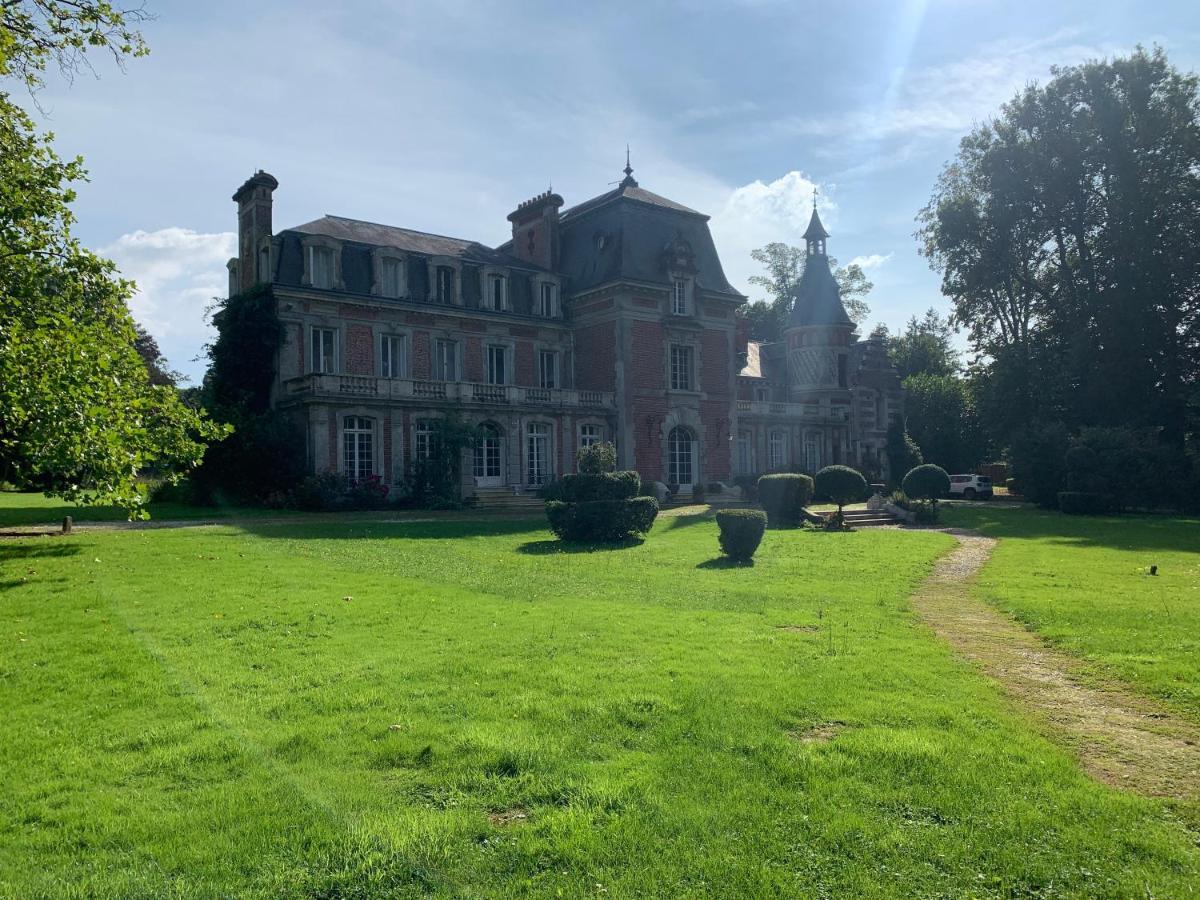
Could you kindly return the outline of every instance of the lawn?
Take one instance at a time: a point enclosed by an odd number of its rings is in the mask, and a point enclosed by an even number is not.
[[[1121,679],[1140,691],[1163,699],[1180,712],[1200,721],[1200,520],[1146,516],[1086,517],[1029,509],[993,509],[975,506],[944,510],[946,523],[974,528],[1001,540],[977,582],[978,595],[1013,615],[1052,642],[1086,660],[1095,676]],[[1157,565],[1157,576],[1148,574],[1151,565]]]
[[[645,543],[606,551],[563,550],[537,522],[273,523],[266,520],[192,529],[101,532],[0,542],[0,597],[4,626],[0,687],[6,738],[0,746],[0,894],[19,896],[259,895],[264,896],[482,895],[903,896],[1122,895],[1195,896],[1200,879],[1195,812],[1112,790],[1092,781],[913,618],[904,599],[953,540],[943,534],[878,530],[853,533],[770,532],[752,568],[727,568],[715,560],[716,532],[710,519],[663,519]]]
[[[48,497],[41,493],[0,491],[0,527],[60,523],[66,515],[80,522],[117,522],[127,520],[128,514],[119,508],[103,505],[87,505],[72,503],[56,497]],[[273,511],[257,508],[231,507],[199,507],[176,503],[149,503],[147,509],[153,519],[172,520],[217,519],[233,517],[278,515]]]

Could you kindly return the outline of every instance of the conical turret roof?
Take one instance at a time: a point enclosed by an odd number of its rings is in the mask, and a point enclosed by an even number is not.
[[[805,240],[826,239],[830,236],[825,229],[819,217],[815,204],[811,216],[806,232],[802,236]]]

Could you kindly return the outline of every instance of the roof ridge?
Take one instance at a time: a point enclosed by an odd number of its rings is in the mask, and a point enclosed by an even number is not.
[[[337,219],[348,222],[352,222],[386,228],[433,237],[473,244],[493,249],[488,245],[476,240],[459,237],[396,225],[326,213],[323,218]],[[291,230],[304,226],[294,226]]]

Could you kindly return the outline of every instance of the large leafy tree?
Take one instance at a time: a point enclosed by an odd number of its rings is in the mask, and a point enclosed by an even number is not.
[[[954,320],[966,327],[974,350],[982,354],[980,402],[1003,439],[1030,422],[1063,420],[1068,426],[1119,425],[1158,427],[1168,440],[1182,442],[1200,365],[1200,82],[1172,67],[1161,50],[1138,50],[1129,56],[1056,70],[1046,86],[1030,86],[1003,107],[998,116],[964,137],[956,158],[944,168],[929,205],[920,213],[919,239],[954,306]]]
[[[912,316],[901,333],[886,338],[889,355],[902,379],[917,374],[947,376],[959,373],[961,366],[958,352],[953,345],[954,328],[949,318],[941,316],[935,309],[930,308],[921,319]]]
[[[764,291],[767,299],[753,302],[743,307],[741,313],[747,322],[750,338],[754,340],[771,341],[780,340],[794,302],[796,289],[803,274],[807,259],[805,249],[778,242],[773,242],[752,252],[752,258],[764,267],[766,273],[750,277],[750,282]],[[829,262],[840,290],[843,303],[852,320],[858,323],[866,319],[869,309],[865,299],[873,287],[860,266],[854,263],[840,268],[835,258],[830,258]]]
[[[223,433],[201,414],[184,406],[172,386],[155,384],[136,347],[137,331],[126,304],[134,286],[117,275],[114,264],[87,251],[71,233],[73,184],[86,176],[80,159],[62,160],[51,146],[52,135],[39,135],[29,117],[5,91],[0,94],[0,479],[37,485],[72,500],[116,502],[140,516],[144,494],[136,479],[149,468],[171,479],[200,460],[207,440]],[[71,73],[79,68],[88,49],[105,48],[120,57],[144,52],[144,43],[129,27],[125,15],[106,3],[41,0],[11,0],[0,4],[0,77],[36,90],[49,60]]]

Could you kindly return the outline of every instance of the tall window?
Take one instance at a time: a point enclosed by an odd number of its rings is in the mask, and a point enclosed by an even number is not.
[[[419,462],[428,458],[433,454],[434,436],[433,423],[429,420],[418,420],[415,428],[414,453],[415,459]]]
[[[540,285],[538,314],[545,317],[551,317],[555,316],[556,285],[548,282],[542,282]]]
[[[787,459],[786,433],[777,429],[770,432],[768,438],[768,467],[772,470],[778,470],[785,467]]]
[[[845,354],[839,354],[837,360],[838,382],[839,387],[844,388],[848,386],[848,362]]]
[[[687,304],[687,282],[681,279],[677,279],[673,281],[672,298],[672,313],[675,315],[686,315],[688,311]]]
[[[502,451],[501,434],[498,426],[492,423],[486,423],[480,427],[473,455],[473,476],[482,483],[500,484],[502,478]]]
[[[311,372],[321,374],[330,374],[336,372],[336,341],[337,333],[335,329],[314,327],[311,331]]]
[[[674,484],[691,485],[694,481],[694,439],[692,434],[688,429],[681,427],[674,427],[668,435],[668,481]]]
[[[527,483],[531,485],[540,485],[545,483],[550,473],[550,426],[543,423],[529,423],[527,437]]]
[[[344,419],[343,436],[343,466],[345,475],[352,480],[358,481],[373,475],[373,420],[363,417],[350,416]]]
[[[806,432],[804,436],[804,465],[806,470],[810,472],[817,472],[821,467],[821,458],[819,442],[819,435],[815,432]]]
[[[332,248],[327,247],[309,246],[309,260],[310,282],[313,287],[327,289],[333,288],[335,283],[335,256]]]
[[[397,298],[403,296],[404,280],[403,260],[385,257],[381,264],[381,292],[384,297]]]
[[[557,375],[557,353],[553,351],[541,350],[538,357],[539,386],[544,389],[553,389],[559,387]]]
[[[737,447],[738,457],[738,468],[740,474],[753,474],[751,443],[751,432],[748,430],[740,430],[738,433],[738,443]]]
[[[670,345],[670,386],[672,390],[692,390],[693,379],[692,375],[693,351],[690,346],[680,345]]]
[[[381,376],[387,378],[404,378],[407,369],[406,352],[406,338],[402,335],[383,335],[381,337],[380,352]]]
[[[755,401],[764,402],[769,399],[769,390],[765,387],[755,387]]]
[[[438,339],[435,343],[434,358],[434,379],[442,381],[458,381],[458,362],[457,345],[455,341]]]
[[[591,446],[602,441],[602,429],[600,425],[594,424],[585,424],[580,426],[580,433],[579,444],[581,448]]]
[[[487,383],[495,385],[503,385],[507,383],[507,348],[503,346],[487,346]]]
[[[453,303],[455,287],[455,276],[454,269],[448,266],[438,266],[436,272],[436,299],[438,303],[448,304]]]
[[[506,279],[503,275],[493,274],[488,277],[487,293],[485,304],[488,308],[499,311],[507,308],[506,288]]]

